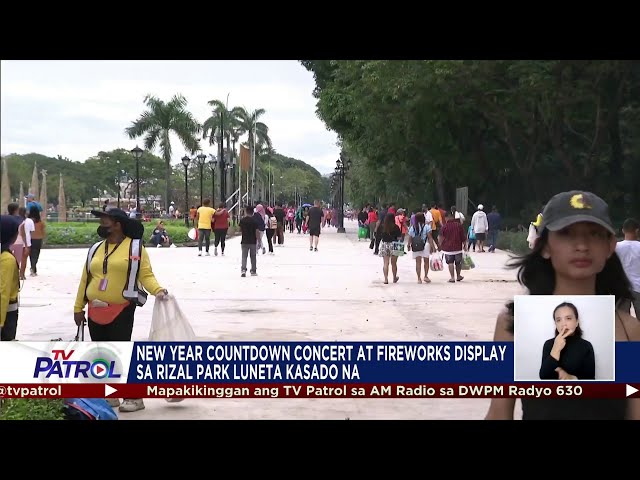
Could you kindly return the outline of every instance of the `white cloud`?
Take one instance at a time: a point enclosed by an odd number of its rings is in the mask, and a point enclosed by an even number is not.
[[[177,92],[187,97],[189,110],[201,123],[212,114],[207,102],[212,99],[226,100],[229,93],[229,106],[241,106],[249,109],[264,108],[267,112],[261,119],[268,125],[275,149],[284,155],[301,159],[324,173],[331,171],[338,155],[335,133],[328,131],[315,114],[316,102],[312,95],[314,84],[312,75],[296,61],[3,61],[1,67],[1,150],[3,154],[36,152],[52,156],[59,155],[82,161],[102,150],[133,147],[137,143],[125,136],[124,129],[144,111],[143,97],[149,93],[168,101]],[[185,152],[178,139],[172,138],[173,154],[176,163]]]

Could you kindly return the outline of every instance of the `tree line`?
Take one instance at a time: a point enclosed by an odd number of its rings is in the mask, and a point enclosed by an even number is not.
[[[170,135],[175,134],[191,157],[201,149],[201,142],[207,142],[210,146],[223,143],[226,163],[236,160],[236,170],[224,169],[219,162],[214,172],[208,162],[202,169],[203,196],[225,197],[232,193],[229,187],[221,193],[220,175],[225,175],[229,186],[240,168],[238,154],[240,142],[250,150],[255,150],[256,161],[250,170],[250,184],[256,184],[255,195],[265,199],[269,181],[277,177],[279,200],[286,201],[293,199],[294,191],[302,191],[311,198],[326,198],[328,185],[317,170],[302,161],[278,154],[273,147],[267,125],[259,120],[265,113],[264,109],[248,110],[242,107],[229,108],[223,101],[215,99],[208,102],[213,112],[201,125],[188,110],[186,98],[178,93],[167,102],[151,95],[144,97],[145,111],[125,129],[125,134],[132,139],[142,138],[144,151],[139,161],[140,171],[140,194],[142,198],[163,193],[163,204],[167,205],[173,199],[181,208],[185,200],[184,184],[185,180],[184,167],[180,164],[172,166],[173,150]],[[24,155],[11,154],[5,157],[9,174],[12,197],[17,197],[21,180],[26,192],[35,163],[48,171],[49,202],[57,203],[59,172],[65,176],[65,191],[68,204],[84,204],[90,199],[106,195],[116,198],[118,182],[124,184],[124,190],[135,189],[135,157],[126,149],[116,149],[109,152],[100,152],[84,162],[72,161],[59,155],[56,159],[35,153]],[[198,203],[200,192],[200,167],[192,161],[187,170],[187,182],[189,190],[189,203]],[[161,156],[151,153],[157,148]]]
[[[476,204],[497,205],[506,216],[523,219],[532,218],[544,202],[557,192],[572,189],[592,190],[609,202],[614,219],[640,214],[640,62],[613,60],[520,60],[376,61],[301,60],[302,65],[314,74],[318,116],[337,134],[353,164],[346,178],[345,199],[355,204],[395,201],[411,208],[435,199],[445,206],[455,204],[455,188],[468,186],[471,210]]]

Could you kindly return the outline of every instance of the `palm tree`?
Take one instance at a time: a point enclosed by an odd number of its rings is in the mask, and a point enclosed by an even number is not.
[[[172,149],[170,141],[170,134],[175,133],[178,137],[187,151],[192,154],[201,148],[197,136],[201,132],[201,127],[186,107],[187,101],[182,95],[177,94],[167,103],[154,96],[147,95],[143,101],[149,109],[142,113],[138,119],[125,129],[128,136],[133,139],[146,135],[144,139],[144,147],[148,150],[153,150],[159,142],[162,158],[164,159],[166,168],[165,177],[166,182],[165,201],[167,207],[170,202],[170,186]]]
[[[233,142],[233,151],[235,154],[235,144],[239,136],[238,133],[239,123],[238,118],[242,111],[240,107],[228,108],[228,95],[226,104],[220,100],[215,99],[208,102],[209,106],[213,107],[211,116],[203,123],[203,140],[209,137],[209,144],[213,145],[220,142],[220,137],[216,138],[216,131],[219,131],[222,120],[223,134],[223,142],[226,137],[227,143],[227,149],[231,155],[230,143]],[[220,176],[225,175],[225,181],[234,173],[229,170],[224,170],[224,165],[219,162],[220,172]],[[225,191],[222,196],[226,198],[227,192]],[[224,142],[221,149],[224,151]],[[235,178],[232,178],[232,186]],[[231,156],[228,160],[231,161]]]
[[[248,133],[248,141],[250,150],[255,153],[254,146],[257,143],[263,143],[270,147],[271,147],[271,139],[269,138],[267,125],[257,120],[267,112],[263,109],[257,109],[253,111],[249,111],[245,108],[241,108],[238,113],[238,126],[243,133]],[[256,166],[254,161],[252,168],[252,186],[255,182]],[[252,198],[255,192],[252,187]]]
[[[212,116],[207,119],[203,125],[203,139],[209,138],[209,144],[213,145],[219,141],[219,139],[214,137],[216,129],[220,127],[220,112],[223,116],[224,137],[230,139],[234,137],[234,133],[238,129],[239,123],[239,118],[242,113],[243,109],[239,107],[235,107],[229,110],[228,105],[220,100],[215,99],[209,101],[208,105],[212,107]]]

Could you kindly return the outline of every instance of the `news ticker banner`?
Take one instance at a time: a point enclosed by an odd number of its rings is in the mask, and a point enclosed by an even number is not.
[[[0,384],[57,384],[78,383],[141,384],[297,384],[448,384],[487,383],[509,384],[514,382],[514,352],[512,343],[490,342],[0,342],[0,365],[9,367],[0,369]],[[617,383],[640,383],[640,342],[618,342],[616,346],[615,370]]]
[[[72,383],[39,385],[31,384],[0,384],[0,398],[156,398],[167,399],[210,398],[222,399],[243,398],[334,399],[338,398],[367,399],[484,398],[505,398],[556,399],[640,398],[640,384],[635,385],[614,383],[547,383],[540,384],[373,384],[369,383],[351,384],[246,384],[152,384],[90,383],[76,384]]]

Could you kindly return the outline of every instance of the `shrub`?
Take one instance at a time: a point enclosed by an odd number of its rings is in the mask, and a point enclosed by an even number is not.
[[[497,248],[503,250],[509,251],[519,255],[529,253],[529,246],[527,240],[528,232],[515,232],[501,231],[498,235]]]
[[[0,410],[0,420],[65,420],[64,407],[64,401],[61,399],[6,399],[1,403]]]
[[[47,236],[44,245],[56,246],[90,245],[100,240],[100,238],[97,234],[98,223],[94,222],[73,222],[63,223],[52,222],[47,224]],[[178,244],[189,243],[193,241],[188,237],[188,232],[191,227],[186,227],[183,221],[178,220],[174,221],[165,221],[166,230],[173,243]],[[144,238],[145,242],[149,242],[152,232],[155,227],[155,222],[144,222],[145,229]],[[235,235],[239,227],[230,226],[228,232],[228,237]]]
[[[52,222],[47,224],[47,236],[45,241],[45,245],[59,246],[68,245],[89,245],[101,240],[97,233],[98,223],[83,223],[79,222],[59,223]],[[190,240],[187,235],[188,231],[187,227],[183,224],[168,224],[166,227],[168,233],[173,242],[179,244],[189,242]],[[145,229],[144,238],[147,242],[156,223],[144,223]]]

